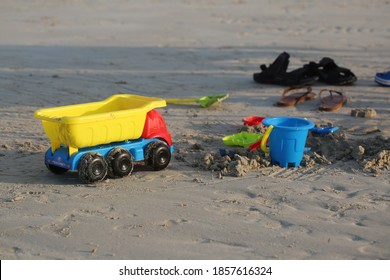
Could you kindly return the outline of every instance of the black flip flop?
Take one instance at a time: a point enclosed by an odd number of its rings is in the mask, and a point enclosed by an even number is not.
[[[312,71],[312,69],[306,65],[302,67],[294,70],[290,72],[287,72],[276,79],[280,82],[278,84],[285,86],[293,86],[295,87],[311,85],[315,83],[319,78],[316,72]]]
[[[266,84],[274,84],[286,86],[301,86],[308,85],[312,84],[318,80],[317,73],[312,71],[312,68],[306,65],[301,68],[288,72],[287,71],[289,60],[290,55],[285,52],[281,53],[269,67],[266,67],[264,64],[260,66],[262,72],[258,73],[254,73],[253,78],[256,82]]]
[[[254,81],[258,82],[259,83],[272,84],[276,83],[275,78],[280,76],[286,73],[287,68],[289,63],[289,59],[290,55],[288,53],[284,52],[283,52],[275,59],[273,63],[268,66],[264,65],[265,64],[260,65],[260,69],[263,71],[259,73],[254,73],[253,76]]]
[[[348,85],[353,83],[358,80],[355,75],[351,70],[346,68],[340,67],[334,62],[334,60],[328,57],[324,57],[317,65],[317,69],[319,80],[325,83],[332,85]],[[313,62],[312,63],[313,66]]]

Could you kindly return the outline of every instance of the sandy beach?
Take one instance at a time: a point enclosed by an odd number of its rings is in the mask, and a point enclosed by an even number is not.
[[[337,1],[179,0],[114,1],[72,0],[55,1],[43,0],[2,0],[0,7],[0,259],[100,259],[111,260],[134,259],[296,259],[300,260],[327,259],[390,259],[390,87],[380,87],[374,80],[375,73],[390,70],[389,1],[341,0]],[[196,104],[169,105],[159,109],[172,135],[175,150],[168,168],[156,172],[137,166],[132,175],[121,179],[108,179],[98,184],[82,184],[74,171],[59,176],[52,173],[45,166],[44,155],[50,144],[40,120],[34,118],[34,112],[42,108],[98,101],[118,93],[129,93],[166,99],[196,97],[229,92],[229,98],[206,109]],[[318,81],[312,87],[314,94],[325,88],[345,92],[348,102],[337,112],[320,112],[318,98],[288,108],[274,106],[286,87],[255,83],[252,77],[262,63],[268,65],[283,51],[290,53],[289,71],[329,56],[340,66],[351,69],[358,79],[352,86],[333,86]],[[221,138],[247,129],[241,119],[253,115],[266,117],[281,116],[307,118],[319,126],[328,125],[339,126],[339,131],[325,137],[309,134],[306,145],[311,148],[298,168],[284,168],[270,164],[267,155],[248,153],[248,149],[226,147]],[[350,116],[353,109],[375,109],[375,117]],[[220,157],[220,149],[235,150],[229,159]]]

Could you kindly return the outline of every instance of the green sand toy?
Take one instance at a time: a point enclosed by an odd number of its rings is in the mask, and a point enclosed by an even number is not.
[[[215,94],[217,95],[202,96],[204,97],[197,98],[177,99],[166,99],[166,103],[170,104],[189,103],[194,103],[194,102],[199,104],[203,107],[209,107],[214,104],[222,101],[228,98],[230,94]]]
[[[247,148],[248,147],[252,144],[259,141],[263,136],[263,134],[257,133],[252,133],[244,131],[239,133],[227,136],[225,136],[222,140],[226,146],[239,146]]]

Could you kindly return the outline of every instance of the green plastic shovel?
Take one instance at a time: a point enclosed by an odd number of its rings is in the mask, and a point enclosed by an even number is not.
[[[245,148],[250,146],[254,143],[262,139],[263,135],[264,134],[256,133],[252,133],[244,131],[239,133],[223,137],[222,142],[227,146],[238,146],[245,147]]]
[[[170,104],[189,103],[194,103],[194,102],[199,104],[203,107],[209,107],[214,104],[222,101],[228,98],[229,96],[229,94],[218,94],[214,95],[205,96],[198,98],[178,99],[166,99],[166,103]]]

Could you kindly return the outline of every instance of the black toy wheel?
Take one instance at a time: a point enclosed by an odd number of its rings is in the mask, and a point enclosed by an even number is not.
[[[90,152],[83,155],[79,162],[78,167],[78,173],[79,177],[82,181],[86,183],[90,183],[102,181],[106,177],[108,168],[107,163],[103,157],[99,154]]]
[[[112,178],[119,178],[124,177],[128,175],[133,171],[134,165],[134,159],[130,152],[128,150],[121,148],[113,148],[108,154],[106,158],[108,165],[108,176]]]
[[[161,170],[167,167],[169,163],[171,158],[171,154],[169,146],[164,142],[159,140],[149,144],[149,145],[146,150],[146,154],[145,157],[147,164],[151,166],[155,171]]]
[[[60,175],[65,173],[69,170],[65,168],[64,168],[49,164],[46,164],[46,167],[53,173],[57,175]]]

